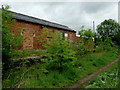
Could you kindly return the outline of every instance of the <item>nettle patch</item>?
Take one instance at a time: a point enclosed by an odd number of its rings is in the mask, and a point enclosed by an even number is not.
[[[117,88],[118,86],[117,87],[118,83],[118,67],[119,66],[115,65],[113,67],[105,71],[101,74],[96,77],[96,78],[92,80],[86,85],[85,84],[85,88]]]

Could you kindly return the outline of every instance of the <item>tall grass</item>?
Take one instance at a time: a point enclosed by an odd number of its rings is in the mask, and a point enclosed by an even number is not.
[[[117,58],[117,53],[114,52],[116,51],[111,51],[107,52],[104,52],[92,53],[88,55],[84,56],[80,56],[76,58],[78,59],[73,62],[74,65],[69,67],[69,68],[62,71],[62,73],[61,73],[57,70],[48,70],[47,67],[48,65],[46,63],[42,63],[42,64],[37,62],[32,65],[32,66],[27,69],[26,66],[24,66],[12,69],[10,72],[10,74],[7,78],[3,80],[3,88],[18,88],[16,87],[25,88],[49,88],[64,87],[72,85],[72,84],[78,82],[76,81],[80,80],[93,72],[97,70],[103,66],[111,62]]]
[[[106,70],[102,73],[89,82],[89,83],[83,86],[86,88],[117,88],[118,86],[118,77],[119,79],[118,74],[118,63],[117,63],[110,68]]]

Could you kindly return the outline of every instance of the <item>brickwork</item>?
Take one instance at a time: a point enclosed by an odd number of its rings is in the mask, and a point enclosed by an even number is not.
[[[76,36],[74,40],[74,42],[78,42],[79,41],[84,39]]]
[[[23,36],[23,42],[22,47],[21,45],[19,49],[42,49],[42,47],[43,49],[42,44],[41,45],[37,39],[39,39],[36,37],[42,34],[43,31],[44,33],[44,28],[46,28],[50,29],[50,32],[54,32],[55,33],[57,31],[63,32],[63,36],[65,40],[69,40],[70,42],[74,41],[75,42],[78,38],[78,36],[76,40],[76,32],[65,30],[60,29],[52,27],[41,25],[36,24],[23,21],[17,20],[15,23],[15,24],[16,25],[11,27],[13,33],[15,33],[18,29],[20,26]],[[66,32],[67,36],[65,38],[65,34]],[[46,38],[46,36],[43,37]],[[34,35],[36,36],[33,36]]]
[[[32,29],[26,28],[24,29],[23,29],[21,33],[23,34],[23,49],[33,49],[33,35],[34,31]]]

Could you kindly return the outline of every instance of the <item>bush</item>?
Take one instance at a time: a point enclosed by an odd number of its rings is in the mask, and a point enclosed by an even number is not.
[[[3,73],[6,73],[6,70],[10,69],[10,68],[12,65],[13,64],[11,60],[10,61],[11,55],[11,53],[14,52],[12,51],[18,47],[16,46],[20,46],[22,43],[22,39],[20,34],[20,30],[19,29],[16,31],[19,31],[14,34],[12,34],[11,26],[13,26],[16,24],[14,23],[15,21],[16,20],[12,19],[12,13],[8,10],[9,8],[8,4],[7,6],[4,7],[3,5],[2,8],[0,11],[2,14],[2,59],[3,63],[2,61],[3,65]]]
[[[83,40],[79,41],[76,46],[76,44],[71,45],[74,46],[71,48],[74,48],[72,49],[76,51],[76,55],[83,55],[88,53],[89,52],[93,51],[94,47],[94,42],[92,40],[94,35],[91,30],[92,29],[85,30],[84,27],[84,26],[81,27],[81,31],[78,32],[78,35],[80,35],[80,38],[83,38]]]
[[[115,45],[112,41],[110,37],[107,36],[104,41],[99,42],[99,44],[98,45],[101,51],[105,50],[106,51],[111,51],[113,49],[111,48],[115,46]]]
[[[85,85],[85,88],[117,88],[118,86],[118,65],[116,64],[113,66],[109,68],[111,69],[106,70],[102,73],[100,74],[92,80],[90,81],[89,82],[89,83]]]
[[[81,41],[75,44],[73,43],[71,48],[76,52],[76,55],[83,55],[88,54],[88,53],[93,51],[94,49],[94,42],[91,40],[81,40]]]
[[[67,41],[63,40],[63,38],[61,38],[61,36],[60,32],[56,32],[56,34],[52,33],[48,35],[52,35],[48,37],[52,37],[53,38],[49,38],[49,40],[45,43],[43,43],[44,50],[45,49],[47,50],[46,53],[48,60],[46,61],[48,66],[47,69],[58,70],[60,72],[61,72],[66,69],[68,69],[69,65],[72,65],[72,61],[76,59],[75,55],[75,51],[72,50],[70,46],[70,43]],[[47,30],[46,28],[46,32],[50,31],[49,30],[49,29]]]

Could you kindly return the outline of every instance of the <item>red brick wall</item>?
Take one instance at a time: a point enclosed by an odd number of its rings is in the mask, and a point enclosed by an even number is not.
[[[74,40],[76,42],[84,39],[76,36]]]
[[[36,37],[42,34],[43,30],[43,28],[46,28],[53,30],[53,32],[58,31],[65,33],[63,34],[68,33],[68,37],[65,38],[68,40],[69,40],[69,39],[73,41],[76,41],[76,33],[71,31],[64,30],[51,27],[45,26],[43,27],[43,25],[40,25],[27,22],[17,20],[15,23],[15,26],[11,26],[12,32],[13,33],[15,33],[18,29],[20,26],[22,29],[26,28],[34,30],[35,37],[33,37],[33,49],[39,49],[43,48],[41,44],[40,45],[39,41],[37,41],[38,38]],[[19,47],[19,49],[23,49],[23,45]]]

